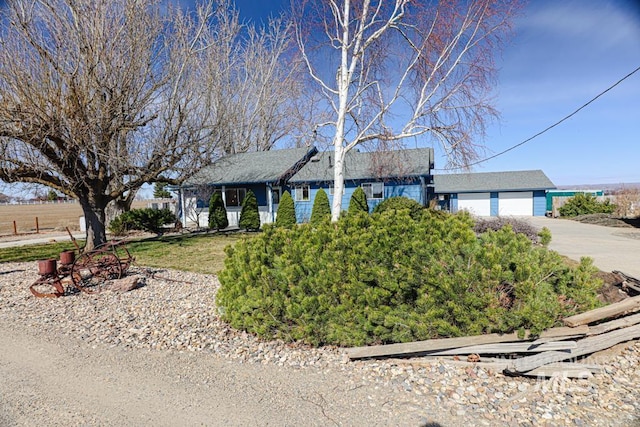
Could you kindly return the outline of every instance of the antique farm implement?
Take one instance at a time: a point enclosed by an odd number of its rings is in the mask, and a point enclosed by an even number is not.
[[[121,278],[127,271],[134,259],[127,248],[125,241],[116,241],[108,242],[90,251],[82,251],[77,244],[75,238],[71,236],[79,256],[73,251],[65,251],[60,254],[60,267],[57,266],[57,260],[51,259],[38,261],[38,266],[40,278],[30,286],[31,293],[38,297],[59,297],[65,294],[64,283],[86,293],[94,293],[100,291],[100,285],[107,281]]]

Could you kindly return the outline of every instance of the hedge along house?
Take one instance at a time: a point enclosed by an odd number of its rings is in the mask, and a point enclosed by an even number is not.
[[[291,149],[241,153],[222,157],[192,176],[180,187],[181,217],[183,224],[194,223],[204,227],[208,226],[208,212],[209,200],[213,192],[220,192],[226,207],[230,226],[238,226],[242,203],[248,190],[253,191],[258,202],[261,224],[274,222],[281,193],[287,188],[287,181],[317,153],[316,147]]]
[[[346,155],[344,171],[345,189],[342,201],[342,209],[347,210],[352,195],[357,187],[362,187],[366,194],[370,211],[383,200],[395,196],[403,196],[413,199],[426,206],[433,195],[433,178],[432,174],[434,154],[432,147],[420,149],[395,150],[372,152],[351,151]],[[310,219],[315,195],[320,188],[325,189],[331,204],[333,200],[334,163],[333,151],[319,152],[289,180],[295,204],[297,222],[306,222]]]
[[[544,216],[546,212],[546,191],[557,188],[541,170],[530,170],[528,171],[519,171],[476,173],[435,175],[434,180],[436,198],[441,209],[456,212],[462,210],[466,210],[477,216]]]

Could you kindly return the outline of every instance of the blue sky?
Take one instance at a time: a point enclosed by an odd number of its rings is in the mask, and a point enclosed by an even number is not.
[[[513,37],[497,61],[500,72],[495,94],[497,107],[501,114],[500,123],[490,127],[485,142],[488,156],[498,153],[527,139],[568,115],[620,79],[640,66],[640,5],[634,0],[531,0],[515,23]],[[511,170],[542,169],[556,185],[609,184],[640,181],[640,70],[568,120],[520,147],[486,162],[473,167],[472,171],[481,172]],[[235,0],[242,18],[256,21],[271,13],[280,11],[288,4],[288,0]],[[445,165],[445,159],[436,157],[436,167]]]

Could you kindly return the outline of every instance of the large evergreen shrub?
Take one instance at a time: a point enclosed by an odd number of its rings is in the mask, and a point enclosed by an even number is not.
[[[614,212],[616,209],[616,204],[611,204],[609,200],[607,199],[602,202],[599,202],[596,197],[590,194],[578,193],[572,197],[562,206],[559,209],[560,216],[571,217],[582,215],[601,213],[605,213],[609,214]]]
[[[258,204],[255,194],[250,190],[248,190],[244,199],[242,203],[242,207],[239,222],[239,227],[246,230],[251,231],[258,230],[260,227],[260,220]]]
[[[328,197],[324,189],[320,188],[317,192],[315,197],[310,220],[310,224],[316,224],[330,218],[331,216],[331,209]]]
[[[409,210],[410,216],[415,219],[418,219],[423,213],[425,209],[420,203],[413,199],[408,198],[403,196],[395,196],[384,200],[375,207],[373,211],[375,213],[382,213],[391,210],[395,211],[404,209]]]
[[[209,228],[218,230],[218,231],[225,228],[229,226],[226,208],[220,192],[216,190],[212,195],[209,202],[209,216],[208,220]]]
[[[283,227],[288,228],[295,226],[297,222],[296,220],[295,207],[293,199],[288,191],[285,191],[280,198],[280,202],[278,207],[275,225],[279,227]]]
[[[129,231],[134,230],[145,231],[155,233],[161,233],[165,224],[174,224],[177,220],[176,216],[168,209],[157,209],[145,208],[143,209],[135,209],[125,212],[114,219],[109,226],[109,231],[116,235],[122,235]]]
[[[267,227],[262,235],[227,248],[225,266],[219,277],[222,285],[216,298],[225,318],[232,326],[269,338],[348,346],[420,340],[434,338],[530,329],[535,333],[557,324],[561,318],[597,306],[596,291],[600,285],[590,261],[584,258],[578,267],[568,267],[557,253],[535,245],[523,235],[514,233],[510,227],[484,233],[478,238],[473,230],[473,221],[467,213],[442,216],[428,210],[414,219],[406,208],[372,215],[361,213],[341,217],[337,223],[324,222],[314,226],[304,225],[290,229]]]
[[[353,214],[359,212],[364,212],[368,213],[369,211],[368,203],[366,194],[362,188],[363,187],[357,187],[353,193],[350,199],[348,210],[348,214]]]

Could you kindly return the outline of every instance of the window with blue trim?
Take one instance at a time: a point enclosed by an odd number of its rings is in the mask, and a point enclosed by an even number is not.
[[[295,201],[309,201],[310,199],[310,189],[309,185],[303,185],[299,186],[295,186]]]
[[[368,200],[384,199],[384,183],[365,183],[361,185],[366,195]]]

